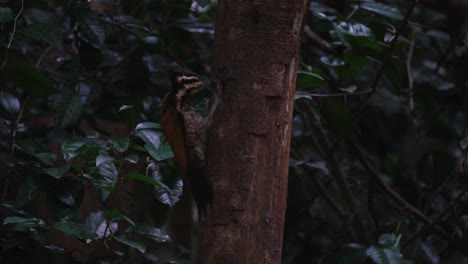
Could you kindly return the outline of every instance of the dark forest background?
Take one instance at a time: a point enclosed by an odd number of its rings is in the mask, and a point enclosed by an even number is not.
[[[0,263],[191,263],[191,245],[183,242],[196,238],[196,219],[179,212],[183,184],[159,124],[162,97],[170,90],[168,69],[172,62],[183,63],[209,83],[214,32],[216,1],[152,0],[97,0],[89,1],[67,0],[0,0]],[[463,1],[338,1],[315,0],[311,3],[303,35],[293,123],[288,199],[282,263],[468,263],[468,194],[468,162],[464,156],[468,143],[468,60],[466,50],[468,43],[468,4]]]

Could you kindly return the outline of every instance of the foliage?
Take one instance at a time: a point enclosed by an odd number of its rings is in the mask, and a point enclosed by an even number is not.
[[[1,199],[0,218],[3,222],[0,238],[1,252],[0,263],[66,263],[70,262],[107,263],[183,263],[191,254],[183,249],[168,235],[170,231],[167,226],[169,208],[174,207],[182,194],[182,181],[173,168],[172,152],[165,140],[158,122],[162,96],[170,89],[167,71],[173,60],[183,63],[201,73],[206,73],[213,34],[211,15],[212,4],[181,1],[138,1],[85,1],[66,0],[62,1],[1,1],[0,6],[0,37],[2,68],[0,73],[1,85],[0,99]]]
[[[412,9],[416,1],[312,1],[310,11],[312,15],[306,25],[301,63],[298,74],[293,136],[287,218],[283,257],[284,263],[426,263],[467,263],[465,227],[453,212],[457,204],[463,201],[456,198],[456,160],[462,156],[466,147],[466,121],[467,115],[466,74],[459,72],[467,62],[466,51],[457,45],[453,32],[459,30],[444,8],[434,9],[427,5],[428,1],[421,1]]]
[[[0,263],[189,263],[191,252],[174,242],[168,229],[169,209],[177,204],[182,192],[182,182],[173,166],[172,153],[165,141],[158,123],[162,98],[169,89],[168,68],[173,61],[182,63],[203,76],[209,76],[215,1],[166,0],[162,1],[99,0],[13,1],[0,1],[0,58],[3,65],[0,74],[0,204],[0,217],[3,223],[0,235]],[[288,205],[284,239],[283,263],[467,263],[465,227],[457,220],[453,209],[456,202],[454,194],[455,161],[463,154],[468,142],[465,123],[467,118],[466,75],[462,70],[468,58],[456,45],[456,31],[445,9],[432,9],[422,3],[411,10],[412,1],[314,1],[310,6],[301,53],[302,59],[298,73],[291,151]]]

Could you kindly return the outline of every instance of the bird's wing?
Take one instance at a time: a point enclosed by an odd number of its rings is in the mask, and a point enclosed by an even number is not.
[[[167,94],[163,101],[161,112],[161,124],[162,128],[167,140],[171,147],[177,161],[181,167],[185,170],[187,169],[187,156],[185,144],[185,137],[184,124],[182,116],[177,112],[176,107],[170,98],[170,94]]]

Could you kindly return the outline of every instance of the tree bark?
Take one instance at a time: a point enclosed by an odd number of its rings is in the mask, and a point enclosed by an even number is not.
[[[218,1],[214,50],[213,74],[222,90],[222,101],[215,114],[214,121],[208,136],[208,174],[214,189],[214,204],[207,217],[200,225],[200,233],[197,251],[197,263],[210,264],[233,263],[245,264],[250,263],[280,263],[286,202],[291,128],[298,55],[304,17],[308,9],[309,0],[286,0],[268,1],[222,0]]]

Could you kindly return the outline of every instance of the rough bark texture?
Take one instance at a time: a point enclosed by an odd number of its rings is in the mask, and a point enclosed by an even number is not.
[[[250,1],[242,0],[226,0],[218,2],[214,55],[213,75],[221,84],[223,93],[222,102],[218,107],[208,139],[208,173],[214,188],[214,204],[205,221],[201,223],[197,254],[197,263],[210,264],[235,263],[243,264],[252,263],[280,263],[283,234],[283,228],[286,205],[288,166],[290,145],[291,124],[300,39],[303,26],[303,18],[307,12],[309,0]]]

